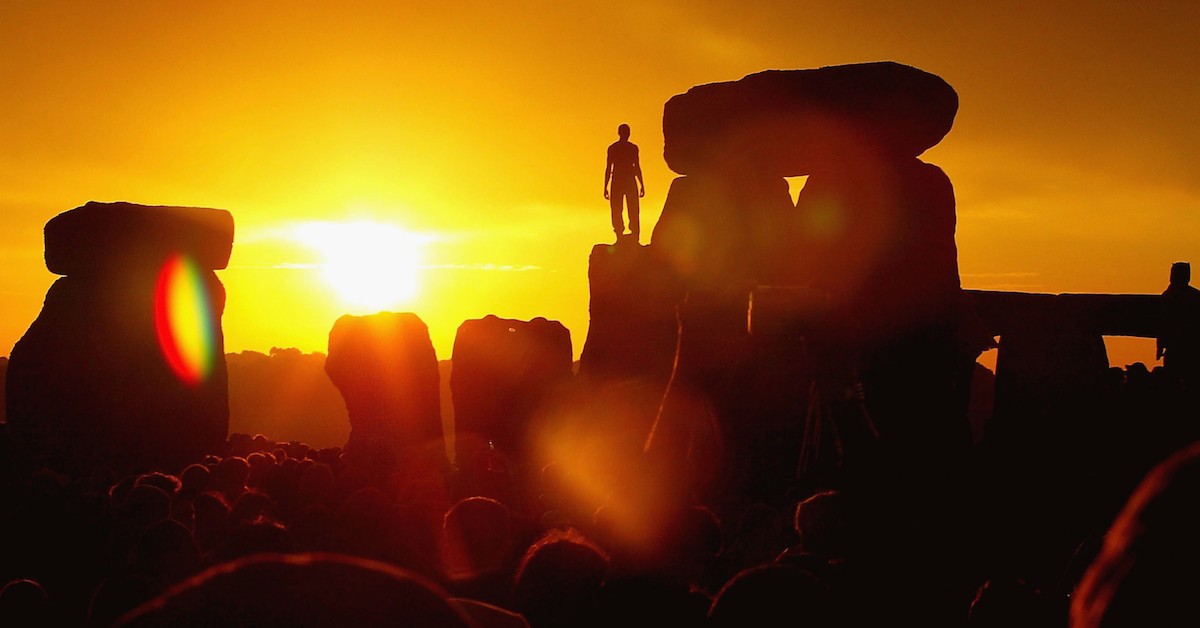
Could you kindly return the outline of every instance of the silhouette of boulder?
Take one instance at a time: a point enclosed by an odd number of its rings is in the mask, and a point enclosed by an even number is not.
[[[232,249],[234,226],[232,215],[226,211],[201,208],[139,205],[125,202],[101,203],[94,201],[52,218],[45,226],[45,258],[48,269],[53,273],[66,276],[92,275],[112,269],[135,267],[157,267],[164,260],[175,254],[188,255],[201,269],[220,270],[227,266]]]
[[[949,132],[957,109],[957,93],[939,77],[907,66],[888,62],[752,74],[738,81],[698,86],[669,100],[664,109],[665,158],[672,170],[687,175],[674,180],[650,246],[681,276],[687,293],[680,307],[678,348],[671,385],[663,399],[648,448],[669,475],[688,476],[695,489],[736,497],[756,493],[765,499],[785,491],[803,439],[802,417],[834,412],[850,421],[871,417],[863,440],[873,452],[873,430],[899,450],[918,440],[958,446],[959,428],[966,438],[965,393],[959,394],[965,357],[956,335],[962,296],[958,275],[953,188],[942,170],[915,158]],[[747,331],[751,294],[771,286],[803,287],[803,291],[763,291],[755,334]],[[793,205],[784,176],[810,175]],[[862,398],[842,400],[841,386]],[[771,304],[769,296],[803,296]]]
[[[952,323],[955,317],[960,288],[955,237],[956,213],[954,191],[948,178],[939,167],[906,157],[866,168],[848,168],[811,174],[799,196],[786,239],[772,254],[784,283],[812,286],[830,295],[832,311],[828,321],[831,330],[875,342],[911,330]]]
[[[770,70],[749,75],[739,80],[701,85],[669,99],[663,110],[664,158],[674,172],[691,175],[706,172],[752,172],[774,176],[806,175],[829,163],[853,163],[865,155],[917,156],[940,141],[951,128],[959,104],[955,90],[939,76],[896,62],[875,62],[796,70]]]
[[[227,211],[212,209],[92,203],[53,218],[46,226],[47,262],[52,271],[72,273],[51,285],[41,312],[12,350],[7,376],[7,417],[18,461],[24,467],[48,466],[66,472],[85,472],[99,464],[125,471],[150,468],[173,469],[220,450],[227,433],[229,413],[221,320],[225,299],[224,288],[211,269],[225,265],[232,242],[232,219]],[[196,229],[195,225],[225,224],[228,229]]]
[[[718,288],[760,280],[772,276],[780,261],[772,258],[773,252],[788,248],[788,243],[779,239],[786,235],[785,228],[795,211],[786,180],[780,177],[706,175],[677,177],[671,184],[660,218],[653,231],[651,242],[655,254],[666,261],[688,288]]]
[[[346,446],[347,453],[358,450],[370,455],[427,452],[445,459],[440,407],[439,376],[437,357],[425,323],[414,313],[382,312],[367,316],[343,315],[330,330],[325,371],[344,399],[352,428]]]
[[[492,441],[500,453],[524,463],[531,454],[531,433],[540,411],[558,394],[563,393],[572,376],[572,345],[569,331],[559,322],[539,317],[526,322],[489,315],[481,319],[466,320],[458,329],[453,348],[450,386],[455,414],[456,460],[460,467],[469,469],[488,441]]]
[[[648,246],[596,244],[589,257],[590,320],[585,343],[580,356],[579,374],[591,382],[637,379],[659,380],[663,383],[669,378],[674,358],[677,332],[676,307],[683,295],[683,286],[670,266]]]
[[[5,385],[8,362],[8,357],[0,357],[0,423],[4,423],[6,416],[5,389]]]

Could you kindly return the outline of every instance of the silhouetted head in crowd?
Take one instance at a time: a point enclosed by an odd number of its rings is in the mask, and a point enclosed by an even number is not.
[[[53,625],[49,596],[43,587],[38,582],[28,579],[19,579],[8,582],[0,590],[0,626],[21,626],[36,627]]]
[[[329,464],[322,462],[314,462],[301,471],[300,490],[307,503],[320,502],[327,503],[331,502],[337,489],[337,480],[333,469]]]
[[[197,496],[194,501],[194,535],[202,551],[206,553],[212,550],[225,540],[230,526],[230,506],[220,493],[212,492],[206,492]]]
[[[280,523],[263,519],[235,524],[231,528],[226,540],[209,553],[208,562],[213,565],[259,554],[290,553],[295,551],[296,547],[289,530]]]
[[[201,464],[193,464],[184,468],[180,475],[181,486],[180,491],[181,495],[189,498],[193,498],[208,489],[211,481],[212,473],[209,468]]]
[[[275,519],[275,502],[269,495],[255,490],[247,490],[237,497],[231,507],[229,516],[231,525],[238,525],[242,523],[252,522],[261,518]]]
[[[118,504],[116,512],[120,521],[131,526],[140,532],[155,522],[169,518],[171,514],[172,500],[171,496],[156,486],[150,484],[134,485],[122,503]]]
[[[261,452],[255,452],[250,454],[246,457],[246,461],[249,467],[249,473],[247,474],[246,483],[250,486],[260,488],[265,485],[269,475],[277,462],[272,455]]]
[[[805,498],[798,503],[794,512],[793,525],[799,537],[799,546],[805,552],[819,555],[828,558],[845,558],[849,546],[847,513],[843,495],[837,491],[822,491]]]
[[[149,485],[158,487],[170,495],[174,495],[179,489],[181,485],[180,479],[176,476],[158,472],[153,472],[140,475],[135,482],[135,486],[144,485]]]
[[[740,521],[726,551],[727,558],[732,561],[735,570],[770,562],[794,542],[794,534],[785,516],[772,506],[762,503],[753,503],[742,512]]]
[[[333,554],[302,554],[280,555],[262,554],[213,567],[136,609],[117,623],[123,627],[232,626],[308,626],[316,628],[416,626],[431,628],[470,628],[475,625],[464,613],[449,602],[446,593],[435,584],[417,575],[380,562]]]
[[[1070,613],[1072,628],[1116,628],[1150,626],[1200,625],[1200,610],[1195,597],[1200,588],[1200,512],[1196,499],[1200,492],[1200,442],[1174,453],[1150,471],[1129,498],[1107,534],[1099,554],[1085,572],[1074,594]]]
[[[508,508],[498,501],[487,497],[476,496],[463,499],[453,505],[445,514],[442,525],[442,551],[444,568],[448,577],[454,579],[475,577],[507,568],[514,559],[516,536],[515,524]]]
[[[151,525],[135,542],[131,555],[132,566],[137,573],[152,577],[163,586],[179,582],[199,571],[203,563],[200,550],[191,531],[181,523],[171,519],[166,519]]]
[[[1050,628],[1063,625],[1062,617],[1055,616],[1052,607],[1043,599],[1042,595],[1034,586],[1019,578],[997,578],[989,580],[980,586],[969,608],[967,628]]]
[[[212,485],[214,489],[222,492],[227,499],[234,500],[245,490],[245,485],[250,472],[250,466],[246,459],[234,455],[223,459],[218,463],[213,471]]]
[[[620,140],[625,141],[629,139],[631,132],[629,125],[624,123],[619,125],[617,130],[618,134]]]
[[[1170,271],[1170,285],[1185,286],[1189,284],[1191,275],[1190,270],[1190,263],[1186,262],[1176,262],[1172,264]]]
[[[120,616],[153,597],[172,585],[182,581],[202,569],[203,561],[199,549],[190,530],[181,523],[172,519],[163,519],[151,525],[137,537],[130,550],[127,568],[114,570],[94,590],[88,607],[86,627],[94,628],[111,626]]]
[[[737,628],[752,626],[759,628],[800,626],[813,628],[849,625],[842,612],[833,602],[834,597],[828,586],[807,570],[786,564],[767,564],[744,569],[722,587],[714,599],[708,615],[710,626]]]
[[[556,529],[548,532],[532,544],[521,559],[514,576],[513,595],[514,609],[526,617],[533,628],[581,626],[593,617],[608,570],[609,562],[608,554],[575,529],[561,530]]]
[[[712,582],[707,571],[725,548],[725,532],[719,516],[708,507],[697,505],[681,510],[671,526],[672,534],[663,539],[661,563],[656,566],[650,565],[648,571],[659,572],[659,576],[669,576],[685,587],[702,589],[710,593],[723,582]]]

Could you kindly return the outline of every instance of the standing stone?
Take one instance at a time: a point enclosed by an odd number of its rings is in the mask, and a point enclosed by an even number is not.
[[[445,465],[445,449],[440,412],[439,372],[436,355],[426,324],[414,313],[382,312],[367,316],[343,315],[330,330],[325,371],[344,399],[352,428],[346,446],[347,453],[361,453],[375,463],[393,464],[405,456],[412,462]]]
[[[779,262],[773,258],[774,252],[787,246],[779,238],[785,235],[784,227],[795,212],[787,181],[781,177],[767,177],[746,173],[720,175],[706,174],[676,178],[671,184],[660,219],[653,230],[651,245],[655,254],[666,261],[688,289],[723,289],[741,285],[748,297],[750,285],[771,274]]]
[[[650,380],[665,383],[669,377],[674,359],[677,331],[676,306],[682,298],[683,289],[678,277],[666,263],[647,246],[619,244],[595,244],[589,257],[590,320],[585,343],[580,356],[579,374],[590,383],[630,380]]]
[[[534,461],[534,430],[540,414],[557,395],[563,393],[572,376],[572,347],[569,331],[561,323],[540,317],[526,321],[489,316],[466,321],[458,328],[453,349],[450,386],[454,402],[457,464],[469,473],[490,440],[498,452],[520,464]]]
[[[956,206],[952,184],[940,168],[913,158],[874,163],[867,168],[844,168],[811,174],[799,197],[789,235],[793,256],[778,255],[784,273],[800,284],[814,286],[830,295],[834,310],[830,324],[841,325],[839,332],[852,334],[871,344],[897,335],[954,322],[960,287],[955,238]]]
[[[19,469],[34,470],[44,466],[70,473],[85,473],[101,465],[123,473],[154,468],[175,471],[209,453],[219,453],[228,430],[228,394],[221,322],[226,292],[213,271],[226,267],[233,243],[233,220],[229,212],[213,209],[92,202],[53,218],[45,227],[46,262],[51,271],[64,275],[51,286],[39,316],[13,348],[7,375],[7,418],[13,441],[14,460]],[[188,296],[183,300],[166,298],[172,293]],[[179,343],[179,338],[193,338],[190,346]]]
[[[961,295],[955,240],[955,200],[949,179],[939,168],[916,159],[949,132],[959,105],[956,93],[942,78],[902,64],[883,62],[752,74],[738,81],[697,86],[669,100],[664,107],[664,155],[671,169],[683,175],[673,183],[651,244],[683,278],[687,291],[680,317],[679,346],[673,379],[662,405],[651,443],[670,458],[686,450],[694,479],[723,483],[731,495],[743,494],[761,477],[774,476],[791,465],[791,445],[773,452],[777,443],[798,438],[788,420],[830,411],[800,412],[810,383],[821,383],[826,391],[810,403],[830,403],[844,393],[866,397],[846,407],[877,420],[882,438],[902,448],[913,441],[956,448],[960,419],[950,405],[964,360],[955,341]],[[802,310],[779,313],[803,324],[783,335],[746,333],[750,292],[764,286],[793,286],[817,296],[818,312]],[[794,206],[783,176],[810,175]],[[779,457],[781,464],[758,465],[762,456]],[[786,374],[767,384],[763,374]],[[713,443],[709,453],[696,444]]]
[[[6,417],[5,384],[8,362],[8,357],[0,357],[0,423],[4,422]]]

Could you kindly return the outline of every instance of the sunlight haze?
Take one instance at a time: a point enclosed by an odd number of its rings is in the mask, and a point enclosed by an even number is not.
[[[237,229],[230,268],[216,272],[229,293],[223,323],[226,351],[266,351],[273,346],[325,352],[329,330],[339,315],[381,309],[416,312],[429,326],[439,357],[448,359],[459,323],[486,315],[559,320],[570,329],[575,356],[581,351],[588,324],[587,258],[592,245],[613,240],[602,185],[604,151],[621,123],[630,124],[645,175],[641,242],[648,243],[673,174],[662,161],[662,113],[665,100],[698,84],[736,79],[754,72],[892,59],[941,76],[957,90],[960,102],[954,128],[921,158],[942,168],[956,187],[958,261],[965,288],[1043,292],[1159,293],[1173,261],[1200,263],[1200,86],[1194,77],[1200,4],[1190,2],[924,3],[917,8],[890,3],[631,3],[353,2],[231,3],[79,2],[16,0],[0,5],[0,198],[0,355],[5,355],[37,315],[53,277],[42,262],[42,227],[51,217],[92,200],[223,208],[233,213]]]

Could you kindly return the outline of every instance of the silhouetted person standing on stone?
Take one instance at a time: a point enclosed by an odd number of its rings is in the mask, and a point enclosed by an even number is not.
[[[1162,292],[1163,301],[1162,312],[1164,317],[1157,341],[1156,357],[1163,359],[1163,366],[1177,378],[1190,385],[1194,384],[1200,371],[1200,290],[1190,285],[1190,264],[1186,262],[1176,262],[1171,266],[1169,286]]]
[[[639,198],[644,197],[645,191],[637,145],[629,142],[630,128],[627,124],[621,124],[618,128],[619,140],[608,146],[604,190],[605,198],[610,200],[613,229],[619,241],[624,234],[625,228],[622,212],[627,206],[630,236],[636,243],[640,236],[639,211]]]

